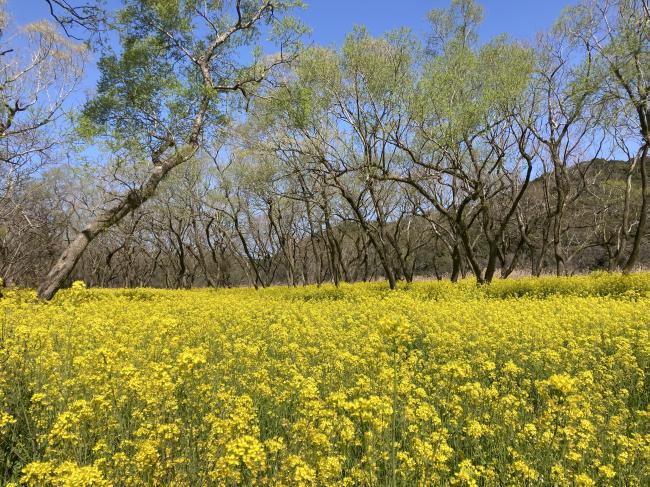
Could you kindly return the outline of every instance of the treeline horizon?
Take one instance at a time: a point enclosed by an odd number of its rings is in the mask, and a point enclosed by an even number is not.
[[[33,50],[23,58],[10,52],[9,13],[2,16],[5,67],[0,118],[0,274],[6,285],[38,287],[41,298],[50,299],[60,287],[78,279],[92,286],[177,288],[322,284],[386,279],[390,287],[422,277],[457,280],[471,275],[480,285],[518,273],[567,275],[595,270],[631,272],[650,263],[647,221],[647,169],[650,140],[650,9],[646,0],[584,0],[567,8],[555,25],[530,45],[502,35],[481,43],[477,34],[484,12],[474,0],[453,0],[448,8],[430,11],[430,30],[422,37],[405,28],[374,37],[358,26],[337,49],[305,43],[307,29],[291,15],[301,1],[226,1],[202,11],[196,2],[124,0],[118,15],[92,3],[53,10],[51,21],[16,30]],[[66,103],[83,77],[88,50],[100,53],[98,89],[76,113],[67,114]],[[255,46],[260,39],[272,40],[278,50],[265,55]]]

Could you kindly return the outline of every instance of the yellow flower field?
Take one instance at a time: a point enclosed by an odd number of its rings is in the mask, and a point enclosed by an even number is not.
[[[0,302],[0,484],[37,486],[252,485],[302,486],[415,485],[650,485],[650,273],[625,277],[600,274],[587,277],[508,280],[478,289],[472,281],[419,283],[392,292],[378,283],[328,287],[179,291],[70,289],[48,304],[38,304],[30,291],[8,291]]]

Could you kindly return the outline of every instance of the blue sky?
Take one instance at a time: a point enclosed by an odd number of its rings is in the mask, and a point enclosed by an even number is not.
[[[355,24],[365,24],[372,33],[376,35],[401,26],[408,26],[421,33],[426,30],[426,13],[433,8],[442,8],[450,4],[448,0],[312,0],[308,2],[308,9],[299,15],[312,27],[314,42],[330,45],[339,43]],[[550,27],[563,9],[571,1],[563,0],[486,0],[478,2],[484,7],[485,19],[481,34],[485,39],[501,33],[508,33],[518,39],[532,39],[537,31]],[[45,0],[8,0],[9,13],[20,23],[46,17],[48,12]]]
[[[449,6],[450,0],[307,0],[308,8],[298,14],[312,30],[312,41],[317,44],[332,46],[339,45],[355,25],[365,25],[373,35],[379,35],[393,29],[406,26],[423,35],[427,30],[427,13],[433,8],[443,8]],[[478,0],[484,9],[484,22],[480,30],[481,40],[488,40],[497,35],[505,33],[513,38],[525,41],[533,41],[537,32],[550,28],[561,13],[564,7],[571,4],[571,0]],[[48,10],[45,0],[7,0],[8,11],[17,24],[21,24],[48,17]],[[97,76],[97,70],[92,66],[88,66],[82,89],[86,92],[93,89]],[[109,3],[120,3],[116,0],[108,0]]]
[[[301,16],[312,27],[314,41],[320,44],[338,44],[356,23],[366,25],[373,34],[378,35],[388,30],[404,26],[408,26],[416,32],[426,32],[427,26],[426,15],[433,8],[446,8],[450,2],[446,0],[307,0],[309,7]],[[570,0],[478,0],[484,9],[484,23],[481,29],[481,37],[487,39],[505,32],[515,38],[533,40],[537,32],[551,27],[565,6],[572,5]]]

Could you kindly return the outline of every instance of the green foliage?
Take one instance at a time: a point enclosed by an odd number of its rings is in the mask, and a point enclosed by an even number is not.
[[[393,108],[410,97],[416,75],[415,58],[419,46],[409,31],[405,29],[391,32],[382,37],[372,37],[364,27],[357,27],[346,39],[340,51],[317,46],[302,52],[293,72],[293,76],[287,84],[276,91],[270,99],[258,105],[262,118],[268,123],[278,120],[288,123],[291,129],[302,130],[322,126],[327,119],[333,119],[354,112],[343,108],[346,104],[358,105],[362,112],[371,111],[381,106]]]
[[[87,104],[85,111],[86,118],[98,125],[107,125],[121,133],[135,135],[140,130],[146,130],[149,123],[145,115],[150,117],[177,116],[182,114],[171,111],[165,115],[165,105],[172,110],[179,105],[172,100],[184,95],[180,78],[174,70],[171,60],[165,60],[166,48],[155,38],[144,39],[129,39],[121,55],[107,54],[100,61],[98,65],[101,75],[97,88],[98,96]]]
[[[363,96],[368,98],[368,102],[379,103],[389,101],[402,91],[402,88],[409,85],[413,74],[413,56],[415,45],[408,30],[394,31],[381,38],[373,38],[364,28],[359,28],[347,37],[341,52],[343,73],[348,84],[350,90],[360,90]]]
[[[441,130],[440,135],[451,140],[455,140],[480,130],[491,121],[500,120],[512,111],[513,106],[522,99],[530,82],[534,66],[534,59],[532,50],[500,38],[476,50],[463,45],[446,51],[443,55],[435,57],[426,68],[417,91],[422,120],[435,130]]]
[[[85,121],[81,124],[85,133],[96,133],[136,139],[144,146],[155,146],[158,140],[172,136],[178,142],[186,137],[202,101],[206,96],[212,98],[205,123],[224,124],[227,106],[219,88],[207,93],[199,60],[208,59],[209,74],[216,86],[233,86],[263,77],[269,63],[263,57],[257,43],[265,33],[271,42],[280,44],[286,53],[293,53],[300,45],[299,38],[306,30],[296,19],[285,15],[290,9],[302,6],[302,2],[295,0],[273,2],[273,7],[263,10],[260,22],[254,22],[251,27],[236,31],[223,42],[218,41],[220,35],[238,25],[253,21],[264,3],[257,0],[241,1],[238,14],[233,1],[163,0],[125,0],[112,26],[119,38],[119,50],[106,47],[99,62],[100,76],[96,96],[88,102],[84,111]],[[253,56],[246,56],[242,49],[249,46]],[[219,44],[213,52],[210,46]]]
[[[444,52],[450,48],[473,45],[477,40],[477,29],[483,19],[483,8],[473,0],[452,0],[450,7],[446,9],[433,9],[429,14],[429,19],[432,30],[430,38],[429,47],[436,52]]]

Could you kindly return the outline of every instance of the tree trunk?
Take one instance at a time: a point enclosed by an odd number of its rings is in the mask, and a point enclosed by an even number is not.
[[[84,228],[68,245],[38,288],[38,297],[43,300],[50,300],[62,286],[72,271],[90,242],[113,225],[119,222],[127,215],[138,208],[154,194],[156,189],[168,172],[193,156],[199,145],[194,143],[175,153],[163,162],[155,166],[145,183],[140,189],[131,190],[119,201],[113,206],[104,211]]]
[[[483,279],[483,283],[490,284],[493,280],[496,269],[497,260],[498,256],[498,250],[497,243],[493,241],[489,241],[489,251],[488,260],[484,274]]]
[[[452,259],[452,263],[451,282],[456,283],[459,278],[461,270],[461,255],[457,244],[453,246]]]
[[[638,259],[641,242],[644,236],[647,218],[647,163],[646,158],[648,150],[648,145],[646,144],[643,148],[640,159],[641,185],[641,205],[638,224],[635,234],[631,253],[623,269],[624,274],[629,274],[633,269]]]

